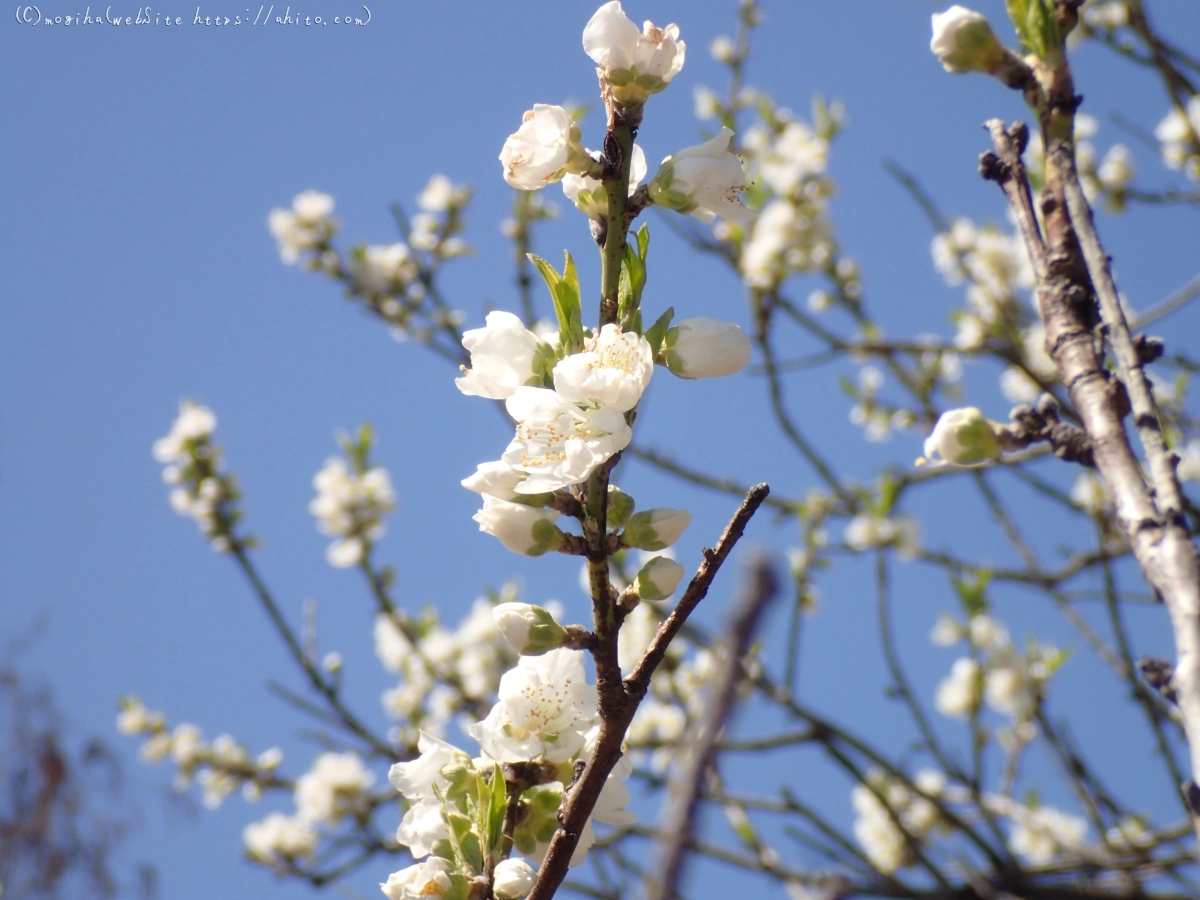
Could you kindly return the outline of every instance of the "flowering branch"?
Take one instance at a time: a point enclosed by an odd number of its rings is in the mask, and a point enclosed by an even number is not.
[[[647,651],[630,676],[620,685],[621,693],[610,709],[601,708],[600,730],[594,753],[564,797],[559,813],[559,824],[539,872],[538,881],[529,895],[529,900],[550,900],[565,876],[583,826],[589,817],[610,772],[622,755],[621,745],[630,722],[648,688],[651,677],[665,656],[667,647],[680,631],[691,613],[703,598],[725,559],[741,536],[750,519],[769,493],[769,486],[761,483],[750,490],[713,548],[703,550],[704,559],[675,608],[659,628]]]

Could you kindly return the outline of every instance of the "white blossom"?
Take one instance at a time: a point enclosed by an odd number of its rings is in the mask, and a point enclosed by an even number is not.
[[[461,392],[470,396],[479,396],[490,399],[505,399],[511,396],[517,388],[528,383],[533,376],[533,364],[539,344],[539,338],[527,329],[516,315],[502,311],[493,311],[487,315],[485,328],[466,330],[462,337],[463,346],[471,355],[471,367],[455,382]]]
[[[850,549],[860,552],[873,548],[889,546],[895,546],[901,559],[913,559],[919,550],[919,529],[916,521],[906,516],[888,518],[870,514],[861,514],[856,516],[848,523],[843,536],[844,541]]]
[[[566,762],[582,749],[587,731],[591,728],[596,712],[596,687],[587,683],[580,651],[558,649],[537,657],[521,657],[516,667],[505,673],[500,682],[499,700],[483,721],[470,726],[467,730],[489,757],[498,761],[526,761],[542,756],[553,762]]]
[[[438,173],[432,176],[430,180],[417,198],[417,205],[423,211],[429,213],[442,213],[447,211],[452,207],[460,207],[465,203],[471,190],[463,185],[455,185],[446,175]]]
[[[642,31],[626,16],[618,0],[611,0],[600,7],[587,24],[583,33],[583,46],[586,53],[598,66],[602,82],[617,103],[625,107],[640,106],[652,94],[663,90],[684,65],[686,45],[679,37],[678,25],[672,24],[660,29],[647,20]]]
[[[538,556],[562,544],[562,534],[554,524],[560,514],[556,510],[541,509],[483,494],[484,507],[472,518],[480,525],[480,531],[496,536],[506,548],[522,555]]]
[[[501,459],[530,476],[514,488],[518,494],[544,493],[585,481],[595,469],[631,443],[632,432],[621,411],[608,407],[583,410],[553,390],[531,387],[520,387],[505,401],[508,412],[517,422],[515,435]]]
[[[405,285],[417,278],[419,270],[417,262],[407,244],[400,242],[382,246],[375,245],[367,246],[350,255],[347,264],[350,276],[356,288],[366,295],[389,295],[402,291]]]
[[[608,202],[604,184],[600,179],[586,174],[569,173],[564,175],[561,182],[564,193],[579,210],[593,219],[604,219],[608,212]],[[631,198],[648,172],[644,150],[640,144],[634,143],[631,156],[628,194]]]
[[[979,664],[974,660],[966,657],[956,660],[951,669],[950,675],[942,681],[938,688],[935,700],[935,705],[939,712],[948,717],[957,718],[965,717],[979,707]]]
[[[301,252],[315,248],[330,237],[336,229],[336,224],[331,217],[335,202],[331,196],[314,190],[308,190],[296,196],[290,210],[278,208],[272,210],[268,219],[269,229],[278,242],[281,258],[287,265],[296,262]]]
[[[749,363],[751,355],[751,343],[739,325],[705,317],[695,317],[681,320],[668,330],[665,342],[666,362],[670,371],[680,377],[691,379],[729,375],[738,372]]]
[[[451,891],[453,884],[451,877],[453,868],[450,862],[439,857],[432,857],[427,860],[391,874],[386,883],[381,883],[380,888],[388,900],[425,900],[442,896]]]
[[[1125,191],[1136,175],[1136,169],[1134,165],[1131,151],[1123,144],[1117,144],[1112,146],[1106,154],[1097,170],[1097,178],[1104,189],[1113,193],[1121,193]]]
[[[537,104],[525,113],[520,128],[506,140],[499,157],[503,165],[504,177],[510,186],[522,190],[537,190],[561,178],[570,171],[581,172],[591,167],[591,161],[580,143],[581,135],[580,129],[566,110],[559,106],[546,104]]]
[[[623,332],[616,324],[606,324],[599,335],[587,341],[584,351],[570,355],[558,362],[553,371],[554,387],[559,396],[575,403],[593,407],[601,407],[623,413],[635,408],[650,381],[654,370],[653,352],[646,338],[634,332]]]
[[[1088,828],[1086,820],[1050,807],[1041,807],[1030,810],[1024,808],[1012,815],[1015,825],[1009,840],[1010,849],[1032,865],[1043,865],[1064,854],[1078,851],[1084,844]]]
[[[309,510],[317,519],[320,532],[338,538],[327,550],[327,559],[333,566],[342,567],[357,565],[364,559],[368,546],[384,535],[383,517],[396,508],[395,495],[387,471],[381,467],[373,467],[361,473],[351,471],[342,458],[332,457],[312,480],[318,495],[309,503]]]
[[[726,219],[743,220],[755,215],[741,201],[740,196],[745,188],[745,174],[740,160],[732,151],[730,144],[734,135],[733,130],[723,126],[718,135],[702,144],[686,148],[665,159],[650,184],[650,194],[655,203],[682,213],[689,213],[704,222],[711,222],[719,215]]]
[[[168,434],[154,443],[152,450],[155,460],[161,463],[172,463],[188,456],[188,448],[198,442],[208,440],[216,428],[217,420],[212,410],[188,400],[180,402],[180,411]]]
[[[342,753],[327,752],[320,755],[311,769],[295,781],[294,797],[299,816],[307,821],[332,825],[356,806],[360,794],[374,783],[374,773],[367,771],[358,755],[350,751]]]
[[[476,472],[459,482],[466,488],[480,494],[487,494],[502,500],[514,500],[520,497],[514,488],[527,478],[527,474],[503,461],[489,461],[477,465]]]
[[[940,614],[930,635],[931,642],[938,646],[950,646],[962,639],[964,635],[963,626],[956,620],[947,614]]]
[[[1165,165],[1172,169],[1184,169],[1187,176],[1193,180],[1200,180],[1200,156],[1197,152],[1196,135],[1200,135],[1200,95],[1193,95],[1187,102],[1185,112],[1173,107],[1155,128],[1155,137],[1159,140]]]
[[[311,823],[302,818],[275,812],[260,821],[248,824],[243,831],[243,841],[247,851],[259,861],[272,862],[279,857],[290,860],[308,856],[315,852],[318,836]]]

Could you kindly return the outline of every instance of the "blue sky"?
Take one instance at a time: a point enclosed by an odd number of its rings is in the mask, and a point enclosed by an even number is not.
[[[248,528],[264,542],[258,561],[291,616],[307,597],[319,600],[321,645],[348,658],[347,690],[376,722],[385,679],[370,650],[370,601],[354,573],[330,569],[307,507],[312,475],[335,449],[333,433],[371,420],[401,504],[379,552],[400,571],[399,594],[413,609],[434,602],[452,622],[486,586],[519,576],[532,603],[556,596],[578,617],[585,613],[572,560],[522,561],[470,522],[478,500],[457,482],[508,440],[501,418],[455,389],[450,368],[416,345],[399,343],[342,299],[335,285],[280,263],[265,217],[307,187],[334,195],[344,245],[394,240],[389,202],[408,204],[435,171],[476,188],[466,236],[477,252],[447,270],[443,290],[477,327],[486,307],[516,309],[509,247],[497,228],[512,202],[495,157],[532,103],[594,102],[595,74],[579,43],[593,2],[372,4],[368,26],[193,26],[196,4],[163,3],[152,12],[183,16],[183,26],[28,26],[7,17],[0,29],[6,171],[0,185],[9,238],[0,245],[0,635],[18,635],[45,611],[50,625],[25,665],[52,681],[76,738],[101,733],[122,751],[145,823],[124,854],[158,864],[165,899],[305,896],[239,859],[241,827],[266,812],[235,799],[190,823],[167,810],[170,771],[138,764],[134,742],[115,735],[116,697],[128,692],[211,735],[229,730],[254,751],[282,743],[297,775],[316,751],[296,736],[304,723],[267,694],[267,680],[300,683],[236,571],[170,510],[149,445],[168,429],[181,396],[213,407],[229,465],[242,479]],[[927,52],[930,4],[916,1],[767,2],[749,79],[804,115],[814,92],[845,102],[849,126],[832,151],[838,238],[863,265],[866,295],[890,334],[950,333],[960,292],[944,287],[929,262],[930,227],[880,163],[890,157],[918,176],[948,213],[1003,221],[1000,193],[974,173],[987,117],[1020,118],[1019,101],[983,79],[947,76]],[[771,428],[762,384],[747,374],[716,383],[681,383],[659,373],[637,439],[672,450],[682,459],[799,497],[815,482]],[[885,743],[900,716],[881,696],[875,634],[861,626],[871,607],[865,571],[842,565],[821,583],[825,606],[811,628],[803,678],[820,708],[855,709]],[[651,163],[700,137],[690,94],[696,84],[725,85],[706,45],[735,24],[733,2],[664,0],[625,5],[632,18],[678,23],[690,49],[684,72],[649,105],[641,137]],[[1133,306],[1147,307],[1195,275],[1196,212],[1141,209],[1099,221]],[[1107,121],[1114,110],[1150,131],[1167,108],[1154,78],[1091,46],[1078,55],[1077,84],[1103,126],[1096,144],[1130,142],[1147,186],[1171,181],[1153,153]],[[849,422],[834,367],[790,380],[790,404],[823,448],[865,483],[880,464],[911,461],[921,450],[913,433],[871,446]],[[654,241],[647,304],[746,322],[744,297],[736,278],[689,251],[650,215]],[[925,640],[935,615],[955,602],[938,574],[915,565],[898,571],[902,639],[927,697],[953,658]],[[1063,683],[1082,738],[1113,741],[1104,767],[1115,776],[1144,768],[1146,740],[1108,735],[1103,715],[1114,688],[1080,649]],[[679,549],[684,562],[714,540],[735,505],[627,463],[621,476],[643,505],[688,507],[697,518]],[[978,508],[964,509],[951,488],[923,496],[927,545],[954,540],[1002,562],[1009,552]],[[583,220],[551,189],[562,214],[535,238],[547,258],[572,249],[586,285],[599,275]],[[1050,640],[1070,640],[1062,623],[1030,596],[1013,596],[1001,616]],[[1167,34],[1200,35],[1200,7],[1169,2],[1153,6]],[[1138,651],[1171,655],[1161,610],[1137,618]],[[993,371],[969,370],[970,399],[1005,418]],[[780,549],[796,538],[762,515],[747,538]],[[362,11],[348,2],[313,0],[290,10],[327,19]],[[1168,339],[1194,337],[1200,321],[1193,310],[1170,320]],[[47,0],[42,15],[82,15],[87,3]],[[199,4],[201,15],[254,15],[231,2]],[[719,614],[733,580],[726,573],[703,616]],[[1166,808],[1161,778],[1144,787],[1147,807]],[[387,868],[351,882],[368,897]],[[584,120],[585,143],[599,143],[600,115]],[[831,804],[845,787],[813,788]],[[808,763],[797,761],[791,779],[803,786]],[[112,14],[136,15],[136,4],[112,4]],[[1049,539],[1057,523],[1043,522],[1033,532]],[[1000,23],[1001,2],[979,4]]]

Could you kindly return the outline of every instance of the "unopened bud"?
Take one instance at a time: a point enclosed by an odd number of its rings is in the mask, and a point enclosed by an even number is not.
[[[693,518],[687,511],[664,508],[656,508],[633,515],[621,536],[621,542],[624,546],[653,551],[659,551],[671,546],[688,526]]]
[[[935,461],[935,455],[940,457],[940,461],[948,464],[968,466],[980,464],[999,455],[1000,449],[994,423],[986,419],[978,408],[971,407],[944,412],[939,419],[932,433],[924,443],[925,457],[931,462]]]
[[[562,646],[567,636],[564,629],[547,609],[530,604],[510,602],[497,605],[493,610],[493,618],[507,641],[519,655],[537,656]]]
[[[634,512],[635,502],[632,496],[613,485],[609,485],[608,490],[607,527],[611,529],[619,529],[625,527]]]
[[[972,71],[992,72],[1004,63],[1005,50],[992,31],[986,18],[981,14],[958,5],[954,6],[942,13],[932,14],[933,33],[930,48],[947,71],[960,74]]]
[[[647,562],[637,574],[633,588],[642,599],[651,601],[664,599],[672,594],[677,588],[685,573],[683,565],[665,556],[656,556]]]

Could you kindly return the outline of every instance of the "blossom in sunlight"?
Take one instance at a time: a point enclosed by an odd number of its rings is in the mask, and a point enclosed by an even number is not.
[[[608,205],[607,196],[603,182],[598,178],[583,174],[569,173],[564,175],[561,182],[564,193],[579,210],[593,219],[603,219],[608,214]],[[640,144],[634,144],[630,166],[628,195],[632,196],[647,173],[647,165],[644,152]]]
[[[1088,827],[1086,820],[1077,816],[1073,816],[1051,807],[1039,807],[1034,809],[1022,808],[1011,815],[1015,825],[1009,839],[1009,845],[1012,851],[1033,865],[1043,865],[1065,854],[1077,852],[1085,843]]]
[[[318,838],[317,833],[310,822],[298,816],[289,816],[276,812],[259,821],[249,824],[243,829],[243,842],[250,855],[263,862],[273,862],[280,858],[291,861],[315,853]]]
[[[1200,133],[1200,95],[1194,95],[1187,101],[1185,112],[1173,107],[1157,126],[1154,133],[1160,143],[1164,163],[1171,169],[1184,169],[1187,177],[1193,180],[1200,180],[1200,154],[1196,142]]]
[[[282,260],[288,264],[295,263],[303,251],[314,249],[329,239],[336,230],[336,224],[331,217],[335,202],[331,196],[314,190],[308,190],[294,197],[291,210],[276,208],[270,212],[268,220],[269,229],[277,241]]]
[[[502,456],[503,461],[527,473],[529,477],[513,489],[519,494],[534,494],[548,492],[587,480],[595,469],[631,443],[632,432],[622,412],[613,408],[582,409],[553,390],[531,387],[520,387],[505,401],[508,412],[517,422],[515,436]]]
[[[312,768],[295,782],[294,797],[299,816],[306,821],[332,825],[359,806],[361,794],[374,783],[374,774],[364,768],[361,758],[355,753],[349,751],[342,753],[327,752],[320,755],[314,763]]]
[[[500,154],[505,179],[510,186],[522,190],[536,190],[560,179],[569,172],[583,172],[592,167],[592,163],[581,143],[581,131],[568,112],[558,105],[537,104],[525,113],[520,128],[508,137]]]
[[[467,897],[465,878],[457,872],[449,861],[439,857],[431,857],[425,861],[391,874],[386,883],[381,883],[380,888],[388,900],[425,900],[442,897],[453,892],[456,897],[461,893],[463,900]]]
[[[383,517],[395,509],[396,501],[388,473],[381,467],[373,467],[363,472],[352,472],[342,458],[332,457],[312,480],[318,495],[309,503],[309,511],[317,518],[319,531],[338,538],[327,550],[327,559],[335,567],[357,566],[365,557],[370,545],[384,535]]]
[[[514,489],[528,477],[526,473],[503,461],[489,461],[477,465],[476,472],[459,482],[466,488],[480,494],[486,494],[504,500],[517,500],[521,495]]]
[[[493,892],[497,900],[521,900],[531,891],[537,876],[537,871],[524,860],[517,858],[510,858],[499,862],[496,866],[494,874]]]
[[[456,185],[446,176],[440,173],[432,176],[430,180],[417,198],[417,207],[427,213],[443,213],[452,208],[464,206],[470,195],[470,188],[465,185]]]
[[[942,715],[953,718],[966,717],[980,706],[980,671],[978,663],[972,659],[964,657],[957,660],[952,666],[950,675],[942,681],[937,690],[935,701],[935,706]]]
[[[1096,174],[1102,187],[1110,193],[1121,193],[1125,191],[1133,180],[1136,174],[1136,170],[1133,160],[1132,152],[1123,144],[1117,144],[1112,146],[1105,155],[1098,168]]]
[[[600,7],[587,24],[583,33],[583,46],[586,53],[599,67],[602,85],[608,89],[617,103],[625,107],[640,106],[652,94],[662,91],[683,67],[687,45],[679,37],[678,25],[672,24],[660,29],[647,20],[641,32],[625,14],[619,0],[611,0]]]
[[[646,338],[634,332],[623,332],[616,324],[606,324],[599,335],[586,341],[584,352],[571,354],[558,362],[553,371],[554,387],[558,396],[575,403],[591,407],[601,407],[623,413],[635,407],[649,384],[654,370],[653,352]]]
[[[494,310],[485,317],[486,327],[464,331],[462,338],[463,347],[471,354],[471,365],[455,383],[463,394],[491,399],[506,399],[533,377],[533,366],[539,343],[538,337],[526,328],[515,314]]]
[[[994,424],[985,418],[980,410],[974,407],[950,410],[940,416],[933,431],[924,443],[924,451],[927,461],[955,465],[969,466],[983,463],[999,455],[1000,449]]]
[[[472,518],[480,525],[480,530],[497,537],[506,548],[522,555],[539,556],[562,545],[563,534],[554,523],[560,515],[558,511],[533,507],[483,494],[484,507]]]
[[[694,317],[681,320],[668,330],[664,344],[667,368],[675,375],[689,379],[726,376],[738,372],[750,362],[751,344],[739,325],[705,317]]]
[[[583,748],[585,737],[596,716],[596,689],[586,680],[581,651],[558,649],[537,657],[522,656],[517,665],[501,678],[498,701],[483,721],[470,726],[467,730],[490,758],[499,761],[523,761],[542,756],[553,762],[567,762]]]
[[[880,547],[895,547],[901,559],[913,559],[919,551],[919,526],[915,519],[905,516],[890,518],[867,514],[857,515],[848,523],[844,533],[844,541],[849,548],[858,552]]]
[[[216,417],[210,409],[185,399],[180,405],[179,415],[173,423],[169,433],[155,442],[153,446],[153,454],[156,461],[166,464],[175,463],[188,456],[190,449],[200,442],[208,440],[215,430],[217,422]]]
[[[347,265],[353,284],[357,290],[366,295],[389,295],[402,292],[406,285],[418,277],[419,271],[418,263],[408,245],[400,242],[389,245],[380,246],[374,245],[359,248],[348,256]]]
[[[650,183],[650,195],[656,204],[684,213],[689,213],[704,222],[711,222],[719,215],[726,219],[743,220],[755,215],[741,202],[741,194],[745,189],[745,174],[740,161],[729,146],[735,133],[727,127],[723,127],[716,136],[702,144],[686,148],[664,159]]]
[[[437,793],[446,791],[450,783],[445,773],[453,766],[468,767],[473,765],[466,754],[453,745],[422,732],[418,744],[420,755],[416,760],[394,764],[389,771],[389,781],[411,804],[400,825],[396,837],[397,841],[408,847],[414,858],[420,858],[432,852],[434,844],[448,836]]]
[[[959,74],[972,71],[991,71],[1004,60],[1005,51],[992,31],[986,17],[981,14],[958,5],[954,5],[943,13],[932,14],[932,36],[930,49],[948,72]]]
[[[853,828],[857,840],[873,864],[882,872],[889,873],[917,861],[908,839],[920,844],[940,822],[937,807],[929,800],[916,794],[900,781],[878,770],[872,770],[867,775],[866,783],[856,785],[851,791],[851,801],[857,815]],[[945,775],[933,770],[922,770],[914,780],[915,787],[929,796],[938,796],[945,784]],[[896,819],[904,828],[904,832],[896,825]]]

